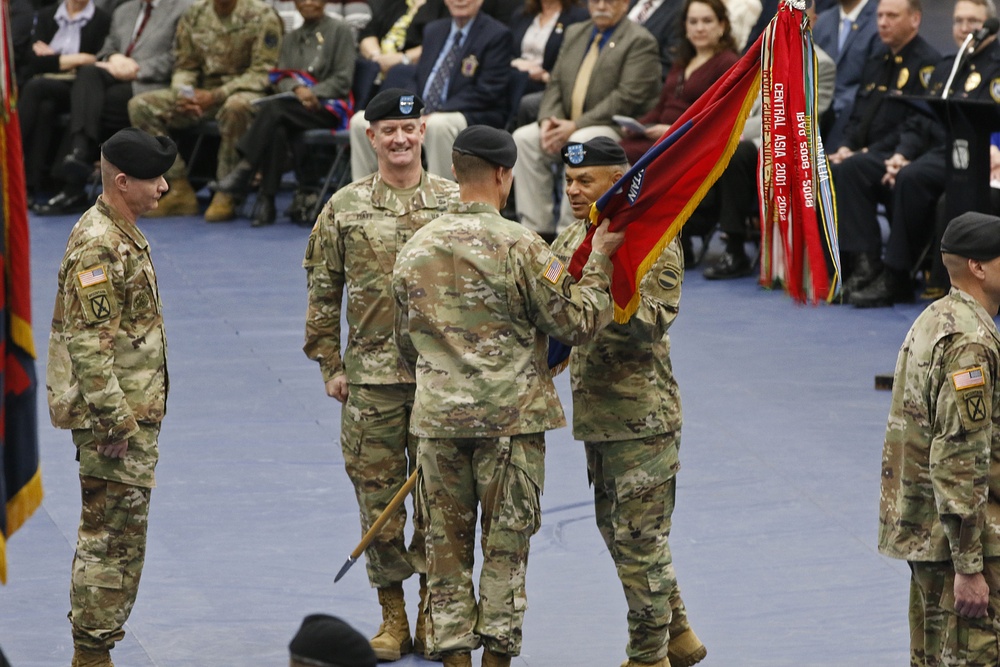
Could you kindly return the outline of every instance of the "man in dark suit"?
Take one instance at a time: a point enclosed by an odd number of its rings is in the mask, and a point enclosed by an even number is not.
[[[93,172],[100,142],[106,137],[130,125],[127,104],[132,95],[169,86],[173,65],[172,47],[177,23],[181,15],[194,0],[129,0],[117,8],[112,16],[111,27],[103,46],[96,55],[97,63],[78,68],[70,93],[70,117],[68,151],[62,161],[61,170],[65,185],[62,191],[33,209],[40,215],[61,215],[84,207],[88,204],[84,185]]]
[[[589,0],[588,5],[592,19],[567,28],[563,46],[555,64],[538,113],[539,121],[518,128],[514,133],[519,158],[514,167],[514,183],[517,208],[523,224],[534,231],[554,237],[557,230],[551,215],[554,184],[551,166],[561,161],[561,150],[569,141],[583,143],[602,135],[617,140],[621,138],[612,119],[613,115],[640,116],[654,106],[661,88],[659,50],[656,40],[648,31],[627,18],[628,0]],[[567,226],[575,219],[564,195],[559,227]]]
[[[902,129],[909,119],[921,113],[903,96],[923,95],[940,54],[918,34],[922,15],[918,0],[880,0],[878,4],[878,28],[882,45],[866,64],[859,90],[851,111],[844,139],[840,146],[830,146],[831,177],[836,187],[840,249],[847,268],[843,297],[850,300],[850,294],[867,286],[881,271],[881,235],[875,209],[881,196],[880,187],[886,168],[886,163],[895,153],[912,154],[901,145]]]
[[[452,179],[451,154],[454,137],[471,124],[503,128],[509,115],[508,89],[510,76],[510,63],[514,56],[511,32],[505,25],[480,11],[484,0],[445,0],[452,17],[431,22],[425,28],[422,52],[416,67],[415,82],[410,84],[425,102],[426,126],[424,149],[429,173]],[[365,133],[367,124],[359,113],[351,120],[351,145],[352,177],[356,180],[374,172],[377,167],[374,151]]]
[[[843,137],[866,62],[880,46],[876,21],[877,0],[841,0],[840,6],[820,12],[813,26],[813,35],[816,44],[834,58],[837,69],[836,84],[833,103],[828,111],[821,119],[821,132],[824,144],[829,149],[835,149],[842,143]]]
[[[631,20],[647,29],[656,39],[659,45],[662,74],[661,78],[665,79],[673,60],[673,47],[681,39],[682,33],[679,28],[678,22],[684,0],[630,0],[630,6],[628,16]]]

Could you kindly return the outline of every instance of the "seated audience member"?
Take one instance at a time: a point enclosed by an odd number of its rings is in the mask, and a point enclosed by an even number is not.
[[[673,55],[678,42],[683,37],[683,32],[678,26],[679,18],[682,14],[684,0],[630,0],[629,19],[648,30],[658,42],[659,46],[661,69],[661,79],[665,79],[673,62]]]
[[[561,51],[552,69],[550,81],[543,96],[537,122],[521,126],[513,134],[519,157],[514,167],[514,188],[518,213],[523,224],[538,233],[554,238],[557,226],[552,216],[554,181],[553,166],[561,162],[561,150],[569,141],[582,143],[598,136],[620,138],[612,115],[639,115],[649,109],[654,102],[660,79],[657,43],[650,33],[627,18],[627,0],[588,0],[591,20],[572,25],[567,30]],[[559,228],[572,222],[572,211],[563,193]]]
[[[238,161],[236,144],[250,125],[254,112],[252,101],[263,96],[267,88],[269,71],[276,65],[281,42],[282,26],[276,11],[260,0],[199,0],[182,14],[177,27],[174,68],[170,89],[147,92],[132,98],[128,105],[130,119],[133,125],[154,135],[166,134],[168,130],[193,127],[208,119],[217,119],[221,136],[216,175],[219,181],[230,172]],[[174,164],[165,175],[171,189],[161,198],[158,208],[149,215],[159,217],[197,214],[198,208],[197,197],[186,176],[186,166],[179,154]],[[235,215],[233,199],[228,193],[216,192],[205,214],[206,222],[230,221]]]
[[[290,661],[288,667],[376,667],[378,661],[373,650],[363,635],[339,618],[324,614],[313,614],[305,617],[300,628],[289,644]]]
[[[31,34],[31,50],[22,69],[23,83],[18,96],[18,109],[25,166],[25,177],[29,197],[33,197],[41,186],[44,172],[50,163],[57,134],[53,131],[58,115],[69,110],[72,79],[68,75],[81,66],[93,63],[110,27],[110,16],[96,7],[92,0],[65,0],[60,3],[39,10]]]
[[[745,125],[741,140],[728,165],[711,192],[715,200],[713,208],[717,211],[719,226],[725,236],[726,250],[703,272],[704,278],[712,280],[737,278],[751,274],[753,267],[745,249],[748,232],[747,225],[748,214],[756,209],[755,204],[758,200],[757,170],[762,128],[761,105],[759,97]],[[831,57],[818,47],[816,47],[817,65],[816,71],[817,87],[816,107],[818,115],[824,113],[831,103],[835,88],[836,66]]]
[[[277,69],[272,72],[272,79],[277,79],[274,88],[278,93],[294,93],[293,97],[270,99],[259,104],[253,123],[236,145],[240,159],[233,170],[218,183],[218,190],[229,194],[237,201],[244,198],[252,176],[260,169],[262,177],[252,226],[272,225],[276,217],[275,196],[279,188],[291,139],[302,131],[321,128],[342,129],[347,127],[347,107],[345,101],[351,90],[355,59],[355,51],[349,26],[343,21],[324,14],[323,0],[295,0],[296,7],[304,20],[304,24],[287,35],[283,41]],[[293,207],[292,216],[303,222],[306,213]],[[305,194],[297,191],[293,202],[302,202]],[[296,161],[297,173],[301,174],[300,159]]]
[[[878,0],[841,0],[839,6],[820,11],[813,25],[813,35],[816,44],[835,60],[837,66],[836,79],[836,89],[831,107],[821,119],[820,128],[824,144],[828,151],[841,145],[854,102],[867,61],[880,47],[876,18]]]
[[[347,24],[351,31],[353,43],[358,43],[361,33],[371,20],[373,15],[373,7],[367,1],[354,1],[340,2],[333,0],[327,0],[324,11],[327,16],[341,20]],[[375,9],[379,8],[381,4],[375,3]]]
[[[747,45],[748,38],[753,30],[762,11],[762,5],[761,0],[724,0],[730,25],[731,34],[738,52],[742,52]]]
[[[361,56],[378,63],[383,76],[393,67],[400,64],[408,65],[420,59],[423,28],[427,22],[424,17],[430,14],[430,9],[425,0],[384,0],[373,14],[371,21],[360,31],[358,49]]]
[[[426,129],[424,148],[429,173],[452,179],[451,154],[454,137],[467,126],[480,124],[498,128],[503,127],[508,117],[507,99],[512,53],[512,37],[507,27],[481,11],[483,0],[445,0],[452,17],[431,22],[425,29],[421,56],[416,69],[415,92],[424,100]],[[377,164],[374,151],[365,133],[369,125],[360,113],[350,119],[352,179],[357,180],[374,172]]]
[[[880,0],[877,10],[881,48],[866,64],[861,84],[851,112],[843,145],[827,147],[837,202],[839,243],[847,277],[844,282],[843,297],[849,301],[851,293],[863,289],[881,273],[882,240],[876,213],[877,204],[891,193],[883,189],[881,181],[886,172],[885,161],[897,153],[910,154],[910,149],[900,145],[903,127],[921,112],[903,96],[924,95],[932,69],[941,55],[918,34],[922,15],[917,0]]]
[[[543,93],[550,78],[550,72],[557,58],[567,26],[586,20],[589,16],[587,10],[575,0],[528,0],[523,7],[515,11],[511,24],[514,46],[521,54],[511,62],[512,67],[524,73],[528,79],[518,110],[517,127],[537,120],[537,114]]]
[[[631,163],[635,163],[670,127],[673,122],[732,66],[738,59],[729,24],[725,6],[721,0],[686,0],[683,12],[684,20],[684,39],[679,42],[674,62],[663,86],[658,103],[653,109],[637,120],[647,128],[641,133],[625,129],[621,143]]]
[[[70,123],[66,143],[67,153],[56,165],[64,184],[63,190],[47,201],[36,205],[34,211],[41,215],[59,215],[82,209],[88,204],[85,186],[94,170],[94,164],[99,156],[99,145],[105,138],[129,125],[128,100],[135,94],[166,87],[169,83],[173,67],[172,47],[178,19],[194,0],[129,0],[114,10],[110,31],[100,51],[96,54],[97,62],[77,68],[70,92]]]
[[[869,285],[859,287],[855,284],[847,296],[848,303],[857,307],[887,307],[898,302],[913,301],[912,273],[919,257],[934,235],[936,203],[944,191],[949,176],[948,163],[947,130],[937,117],[917,115],[909,118],[893,153],[879,164],[865,161],[858,164],[867,168],[849,172],[850,180],[846,180],[847,194],[864,203],[867,226],[876,225],[874,208],[879,200],[887,206],[890,230],[881,264],[882,270]],[[999,94],[996,87],[1000,84],[1000,43],[992,35],[963,63],[955,77],[948,97],[954,99],[997,103]],[[953,38],[958,46],[996,12],[990,0],[957,0],[953,12]],[[952,69],[955,56],[942,58],[934,69],[927,87],[929,95],[940,97]],[[861,214],[860,203],[850,210],[853,215]],[[848,228],[848,233],[857,231],[855,222]]]

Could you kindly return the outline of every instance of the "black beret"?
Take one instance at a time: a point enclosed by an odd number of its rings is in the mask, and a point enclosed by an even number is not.
[[[420,97],[411,92],[401,88],[390,88],[381,91],[370,100],[365,110],[364,119],[370,122],[388,119],[398,119],[419,118],[424,105]]]
[[[453,151],[481,158],[492,164],[507,168],[513,168],[517,158],[517,149],[511,134],[506,131],[483,125],[473,125],[461,131],[454,140]]]
[[[152,179],[163,175],[174,163],[177,153],[177,148],[173,140],[165,136],[153,136],[137,128],[130,127],[118,131],[102,144],[101,149],[104,158],[127,175],[140,179]]]
[[[950,221],[942,237],[940,249],[942,253],[948,253],[971,259],[982,261],[988,261],[1000,256],[1000,217],[974,212],[967,212]]]
[[[311,614],[304,619],[300,628],[289,644],[289,650],[292,657],[305,659],[336,667],[376,667],[378,661],[374,652],[366,638],[341,619],[325,614]]]
[[[628,159],[624,150],[616,141],[608,137],[600,136],[583,143],[571,142],[562,149],[562,159],[567,166],[578,167],[627,164]]]

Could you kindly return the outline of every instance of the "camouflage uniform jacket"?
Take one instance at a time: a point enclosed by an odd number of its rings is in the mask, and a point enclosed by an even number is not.
[[[483,203],[462,203],[415,234],[398,256],[392,282],[396,304],[396,339],[403,361],[415,368],[416,394],[411,419],[411,434],[431,438],[496,437],[536,433],[566,424],[547,364],[547,333],[568,344],[584,344],[611,320],[612,312],[609,291],[611,260],[599,253],[592,253],[579,283],[575,283],[541,237],[520,225],[501,217],[495,208]]]
[[[166,359],[167,353],[161,303],[147,241],[142,232],[99,198],[96,204],[83,215],[71,232],[61,267],[50,336],[46,382],[51,420],[54,426],[67,429],[92,429],[98,445],[128,438],[138,431],[138,423],[160,423],[165,413],[168,382]]]
[[[885,555],[911,561],[951,561],[957,572],[969,574],[981,571],[984,557],[1000,557],[1000,427],[1000,383],[996,382],[1000,371],[1000,336],[993,321],[981,305],[964,292],[953,288],[949,295],[928,307],[912,325],[898,356],[882,461],[879,549]]]
[[[666,248],[640,284],[641,299],[639,308],[627,324],[611,323],[590,342],[574,348],[570,360],[571,381],[573,400],[573,434],[576,439],[591,442],[630,440],[680,430],[682,419],[680,395],[669,358],[670,344],[668,329],[678,312],[684,268],[679,242],[675,239]],[[553,244],[553,252],[567,264],[586,234],[588,221],[578,220],[561,234]]]
[[[186,11],[178,23],[174,46],[175,60],[171,86],[175,90],[185,85],[214,91],[218,103],[238,91],[265,92],[269,84],[268,73],[277,64],[283,27],[274,9],[259,0],[238,0],[234,11],[227,18],[220,18],[214,10],[211,0],[199,0]]]
[[[312,230],[303,264],[307,272],[308,302],[304,351],[309,358],[319,362],[324,382],[344,372],[350,384],[380,384],[413,383],[413,376],[399,361],[393,335],[393,305],[391,279],[397,252],[418,229],[445,212],[449,203],[457,200],[458,187],[454,182],[424,172],[419,186],[406,202],[401,201],[377,172],[338,191],[325,206]],[[345,284],[347,289],[348,338],[343,360],[341,356],[341,306]],[[394,237],[387,238],[380,230],[395,229]]]

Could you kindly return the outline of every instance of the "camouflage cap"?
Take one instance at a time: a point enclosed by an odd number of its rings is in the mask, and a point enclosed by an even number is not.
[[[416,118],[420,117],[424,104],[420,97],[411,92],[401,88],[390,88],[381,91],[370,100],[365,110],[364,119],[370,122],[385,120]]]
[[[453,150],[461,153],[478,157],[492,164],[510,169],[514,166],[517,158],[517,150],[514,140],[509,132],[484,125],[473,125],[461,131],[456,137],[453,144]]]
[[[608,137],[600,136],[585,142],[570,142],[562,150],[562,157],[564,164],[570,167],[603,166],[608,165],[620,165],[629,163],[624,149],[616,141]]]
[[[377,667],[377,658],[367,639],[344,621],[336,617],[325,614],[311,614],[304,619],[300,628],[289,644],[289,651],[293,659],[303,659],[311,664],[333,667]]]
[[[130,127],[118,131],[102,144],[101,149],[104,158],[127,175],[140,179],[152,179],[163,175],[174,163],[177,153],[177,148],[173,140],[165,136],[153,136],[144,131],[134,127]]]
[[[950,221],[942,237],[940,248],[941,252],[981,261],[988,261],[1000,256],[1000,217],[985,214],[977,212],[967,212]]]

